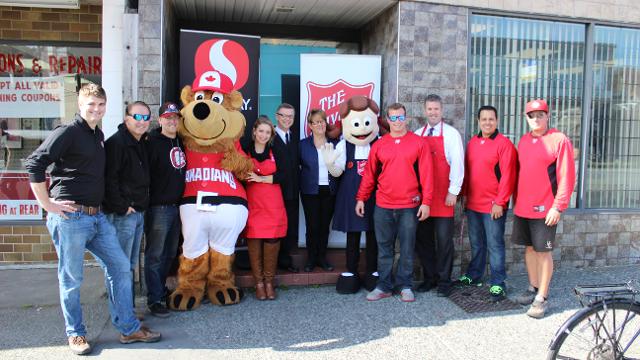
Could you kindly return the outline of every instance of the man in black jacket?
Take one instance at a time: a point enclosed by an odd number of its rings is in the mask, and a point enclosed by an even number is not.
[[[150,180],[148,160],[145,140],[151,119],[149,106],[140,100],[127,105],[124,122],[118,126],[118,131],[105,142],[106,160],[105,190],[104,209],[108,219],[115,228],[119,242],[125,254],[129,258],[131,271],[133,272],[139,258],[140,246],[144,228],[144,212],[149,204],[149,190]]]
[[[150,205],[147,214],[145,257],[145,278],[147,290],[147,303],[150,313],[155,316],[162,317],[169,317],[169,312],[161,300],[165,294],[165,285],[167,274],[177,253],[181,228],[179,209],[179,203],[184,190],[185,172],[186,163],[182,145],[177,134],[177,127],[180,117],[180,113],[176,104],[168,102],[161,106],[158,120],[160,127],[150,131],[147,141],[147,146],[151,179],[150,190]]]
[[[293,265],[292,259],[290,254],[291,250],[295,245],[297,240],[298,224],[299,202],[298,198],[299,188],[298,179],[299,175],[298,156],[298,148],[299,140],[294,138],[291,128],[294,123],[295,111],[294,107],[287,103],[281,103],[276,111],[276,118],[277,122],[276,131],[277,136],[274,139],[274,148],[280,148],[282,153],[286,155],[284,161],[285,165],[284,167],[285,181],[281,185],[288,221],[287,235],[281,242],[278,261],[278,268],[296,273],[300,270]]]
[[[106,93],[99,85],[86,84],[79,90],[78,103],[79,110],[72,123],[56,128],[47,138],[28,158],[26,164],[33,192],[39,203],[47,212],[47,226],[58,256],[58,274],[61,306],[65,322],[69,346],[72,352],[79,355],[88,353],[92,350],[86,339],[86,329],[83,323],[80,295],[85,250],[89,250],[104,268],[107,287],[110,291],[109,308],[113,324],[121,334],[120,340],[123,344],[138,341],[151,342],[160,340],[160,334],[143,327],[136,318],[132,306],[133,296],[130,285],[132,280],[128,259],[118,245],[114,228],[107,220],[101,209],[104,193],[104,176],[105,166],[104,135],[97,125],[104,115],[106,108]],[[46,186],[46,169],[53,163],[49,191]]]

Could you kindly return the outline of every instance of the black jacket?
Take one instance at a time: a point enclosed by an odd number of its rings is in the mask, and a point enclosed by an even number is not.
[[[31,183],[40,183],[45,181],[45,171],[50,164],[54,163],[51,173],[51,182],[49,187],[50,197],[61,200],[71,200],[80,205],[91,206],[98,206],[103,202],[105,184],[104,180],[105,164],[104,136],[99,127],[92,129],[80,115],[76,114],[73,122],[67,125],[57,127],[47,138],[27,159],[25,164]]]
[[[273,147],[275,151],[282,155],[282,161],[283,180],[281,183],[281,187],[284,200],[298,200],[299,176],[299,171],[298,148],[299,140],[292,138],[289,144],[285,144],[279,135],[277,133],[273,141]]]
[[[186,163],[182,145],[178,137],[174,139],[167,137],[161,133],[161,128],[156,128],[150,132],[147,141],[148,160],[150,171],[150,176],[152,180],[150,184],[150,206],[169,205],[178,205],[182,196],[184,191]]]
[[[110,137],[105,143],[106,157],[106,181],[104,205],[104,213],[116,213],[123,216],[127,211],[128,207],[132,207],[137,211],[145,211],[149,204],[149,192],[150,178],[145,136],[139,142],[132,136],[124,124],[119,124],[117,132]]]

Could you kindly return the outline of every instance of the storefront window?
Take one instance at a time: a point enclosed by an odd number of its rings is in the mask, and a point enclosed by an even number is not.
[[[537,98],[543,98],[549,102],[551,119],[550,126],[557,128],[569,136],[573,145],[576,158],[576,170],[578,166],[580,144],[585,54],[585,25],[558,22],[478,15],[473,15],[471,26],[469,70],[470,104],[468,121],[472,134],[477,133],[476,110],[483,105],[494,105],[498,110],[500,123],[499,130],[517,145],[518,140],[528,129],[524,114],[524,107],[527,101]],[[577,187],[572,198],[571,206],[576,207]]]
[[[588,140],[588,154],[586,166],[585,186],[586,208],[640,208],[640,30],[600,26],[596,26],[594,34],[595,44],[594,49],[591,124]]]
[[[30,190],[28,178],[24,166],[24,161],[42,142],[56,126],[71,120],[77,109],[77,90],[82,83],[89,82],[100,83],[102,62],[100,47],[50,46],[42,45],[0,44],[0,220],[37,220],[42,218],[43,214]]]

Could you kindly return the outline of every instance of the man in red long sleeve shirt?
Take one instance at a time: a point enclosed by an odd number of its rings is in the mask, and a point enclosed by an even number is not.
[[[465,197],[472,257],[465,274],[460,277],[457,283],[464,285],[481,286],[486,267],[487,249],[491,271],[490,293],[495,301],[503,299],[506,294],[505,246],[504,238],[506,214],[510,198],[514,191],[516,179],[517,155],[516,150],[511,141],[499,132],[496,107],[485,105],[478,110],[478,120],[480,131],[477,136],[472,137],[468,143],[465,159],[465,174],[462,192]]]
[[[563,212],[568,206],[575,183],[575,169],[573,147],[566,135],[548,126],[549,119],[547,103],[543,100],[533,100],[526,104],[525,110],[527,121],[531,131],[523,136],[518,145],[519,175],[515,199],[513,232],[512,240],[515,244],[526,245],[525,260],[530,284],[525,293],[516,299],[521,304],[532,304],[527,313],[530,317],[543,318],[548,308],[548,292],[553,270],[552,253],[557,225]]]
[[[364,174],[356,196],[357,201],[355,210],[358,216],[364,216],[364,203],[371,195],[377,184],[374,218],[375,233],[378,245],[378,267],[379,279],[376,288],[367,295],[367,300],[374,301],[390,297],[394,288],[398,288],[403,302],[414,302],[415,298],[412,291],[413,281],[413,256],[417,224],[429,216],[433,190],[433,167],[429,145],[418,136],[407,131],[405,106],[396,102],[387,108],[387,119],[390,125],[390,133],[375,142],[371,148]],[[396,234],[400,245],[400,257],[394,283],[392,276],[395,242]]]

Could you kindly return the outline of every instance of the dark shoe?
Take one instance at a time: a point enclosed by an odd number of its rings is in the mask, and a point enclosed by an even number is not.
[[[130,335],[126,336],[123,334],[121,334],[119,339],[120,343],[124,344],[128,344],[138,342],[142,342],[149,343],[158,342],[161,338],[161,334],[158,332],[154,332],[147,328],[143,326],[136,332]]]
[[[471,278],[466,275],[466,274],[461,276],[460,275],[459,279],[454,282],[454,286],[460,287],[469,286],[474,286],[479,287],[483,286],[483,285],[482,281],[475,281]]]
[[[304,268],[304,271],[307,272],[313,272],[315,267],[315,265],[310,263],[307,263]]]
[[[489,290],[491,297],[493,302],[498,302],[506,298],[506,292],[504,288],[504,287],[497,285],[493,285]]]
[[[419,285],[415,290],[417,292],[427,292],[436,287],[436,286],[437,285],[430,281],[425,281]]]
[[[77,355],[84,355],[88,354],[92,351],[91,347],[84,336],[69,336],[68,341],[69,347],[72,352]]]
[[[514,299],[518,304],[523,305],[528,305],[532,304],[534,300],[537,293],[536,291],[532,290],[528,287],[524,292],[515,297]]]
[[[321,261],[316,264],[324,270],[327,271],[332,271],[334,270],[334,266],[331,264],[325,261]]]
[[[438,286],[437,293],[436,295],[439,297],[447,297],[450,295],[451,291],[452,290],[450,286]]]
[[[299,273],[299,268],[292,265],[287,267],[286,266],[286,270],[292,273]]]
[[[148,306],[148,309],[151,314],[151,315],[162,318],[166,318],[170,316],[170,312],[169,311],[162,303],[158,302],[159,303],[154,303]]]

